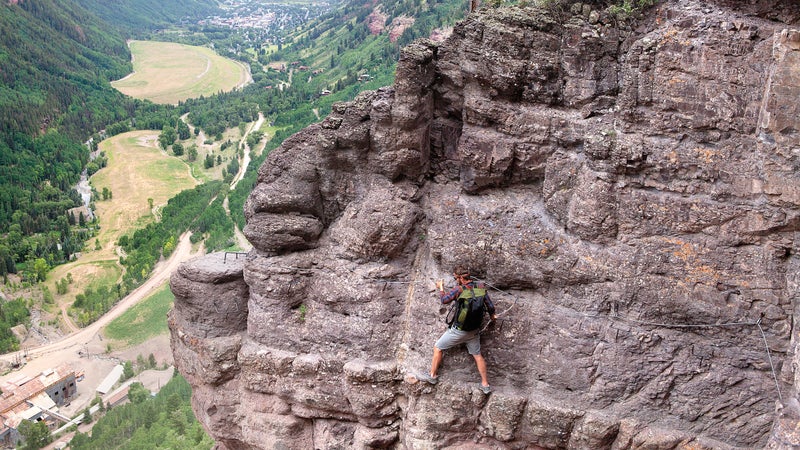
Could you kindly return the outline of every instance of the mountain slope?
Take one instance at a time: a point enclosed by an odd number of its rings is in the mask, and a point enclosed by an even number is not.
[[[163,27],[173,25],[182,21],[192,21],[219,12],[218,2],[214,0],[172,0],[165,2],[158,0],[75,0],[83,7],[130,36],[140,36],[144,33]]]
[[[66,134],[74,138],[85,137],[90,126],[101,122],[92,116],[86,117],[76,103],[100,112],[101,106],[113,110],[112,105],[121,98],[108,84],[108,80],[123,76],[130,71],[130,55],[121,35],[109,29],[107,25],[71,1],[36,0],[3,5],[0,9],[0,111],[0,133],[21,132],[31,135],[56,125]]]

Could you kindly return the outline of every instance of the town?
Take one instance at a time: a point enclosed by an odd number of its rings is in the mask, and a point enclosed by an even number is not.
[[[229,0],[221,3],[222,10],[228,13],[223,16],[210,17],[200,22],[199,25],[225,27],[235,29],[266,29],[289,30],[330,10],[337,2],[311,2],[304,4],[277,3],[258,0],[254,1],[246,0]]]

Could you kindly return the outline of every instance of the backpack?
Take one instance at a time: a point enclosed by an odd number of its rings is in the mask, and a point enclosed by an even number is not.
[[[450,327],[463,331],[471,331],[479,329],[482,325],[485,309],[485,305],[486,289],[478,287],[464,289],[459,296],[450,312],[451,317],[449,317],[447,322]]]

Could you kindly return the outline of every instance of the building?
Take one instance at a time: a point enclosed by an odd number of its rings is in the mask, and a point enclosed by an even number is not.
[[[122,377],[124,370],[123,366],[121,364],[117,364],[98,386],[95,390],[101,395],[106,395],[112,388],[120,379]]]
[[[8,448],[13,448],[20,439],[17,429],[22,420],[27,420],[35,422],[44,421],[51,430],[55,429],[59,423],[70,421],[60,413],[58,407],[66,404],[76,396],[77,392],[75,373],[69,366],[63,365],[56,369],[49,369],[34,377],[21,374],[1,384],[2,394],[0,394],[0,444]]]
[[[104,400],[107,409],[119,405],[128,400],[128,395],[130,388],[131,383],[127,383],[118,389],[107,396]]]

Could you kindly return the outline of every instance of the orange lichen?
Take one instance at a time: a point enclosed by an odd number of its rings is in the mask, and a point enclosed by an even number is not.
[[[710,163],[714,162],[715,157],[719,155],[718,151],[708,148],[695,148],[694,151],[698,156],[701,159],[710,164]]]
[[[672,254],[683,262],[687,277],[684,281],[688,283],[707,283],[705,284],[715,283],[723,278],[716,268],[702,263],[698,250],[695,244],[675,239],[668,239],[666,241],[678,246],[678,249],[673,251]]]

